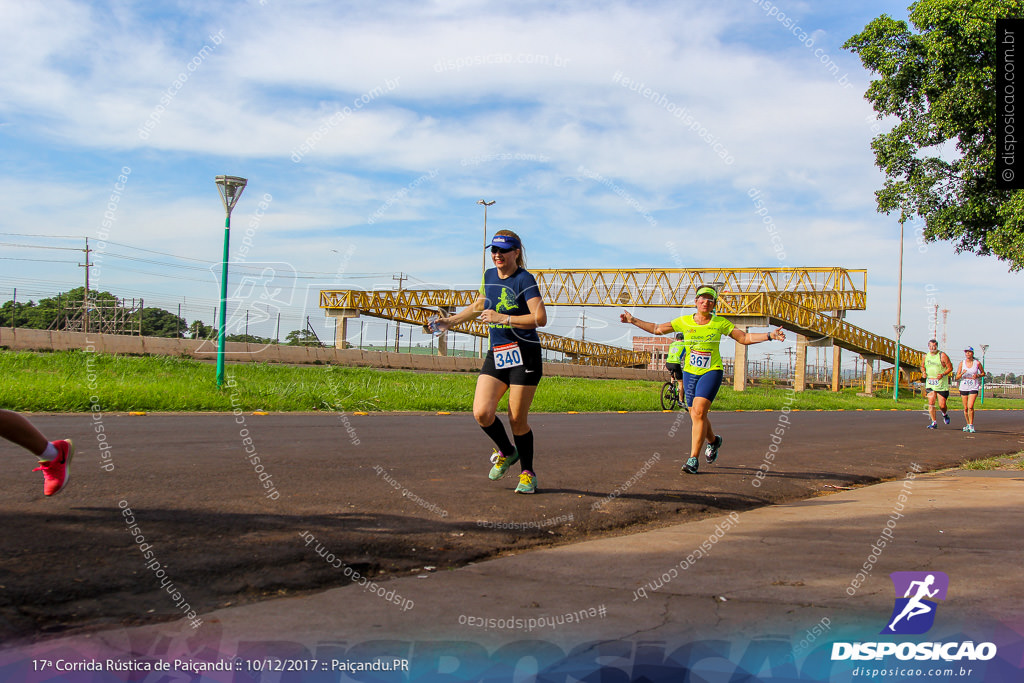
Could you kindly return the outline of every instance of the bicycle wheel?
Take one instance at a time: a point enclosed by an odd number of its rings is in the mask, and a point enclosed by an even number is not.
[[[663,410],[674,410],[679,403],[674,382],[669,381],[664,383],[661,389],[661,405]]]

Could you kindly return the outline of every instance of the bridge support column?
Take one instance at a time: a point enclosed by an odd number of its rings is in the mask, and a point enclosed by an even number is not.
[[[447,331],[438,335],[437,340],[437,356],[447,356],[448,349],[447,340],[448,332]],[[439,317],[445,317],[450,316],[454,309],[450,307],[441,307],[439,310]]]
[[[873,365],[874,361],[878,360],[879,356],[867,355],[862,354],[862,358],[865,363],[865,382],[863,395],[872,396],[874,391],[873,382],[873,373],[874,375]]]
[[[744,391],[747,377],[747,363],[748,355],[746,346],[736,343],[733,381],[734,391]],[[770,324],[769,318],[764,316],[729,315],[725,317],[733,323],[734,327],[746,332],[752,327],[764,327]]]
[[[347,331],[347,322],[348,318],[342,317],[335,318],[335,348],[346,349]]]
[[[793,384],[794,391],[801,392],[806,389],[806,370],[808,339],[805,335],[797,334],[796,339],[795,370]]]
[[[841,348],[837,345],[833,345],[832,381],[831,388],[832,392],[839,392],[841,388]]]
[[[347,319],[359,317],[359,309],[329,308],[325,310],[326,316],[335,318],[335,348],[345,348],[347,336]]]
[[[735,391],[740,392],[745,390],[747,371],[747,346],[736,341],[735,346],[733,387]],[[749,328],[745,326],[740,326],[737,328],[746,333]]]

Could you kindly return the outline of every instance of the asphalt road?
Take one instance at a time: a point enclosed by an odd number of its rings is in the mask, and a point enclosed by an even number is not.
[[[713,423],[725,440],[718,463],[691,476],[679,473],[689,445],[689,417],[677,413],[534,414],[538,494],[513,495],[517,477],[488,481],[490,443],[468,414],[342,414],[38,415],[31,418],[51,438],[73,437],[78,447],[68,489],[47,500],[31,457],[8,442],[0,442],[6,468],[1,484],[0,522],[6,528],[0,549],[0,638],[8,642],[76,630],[179,618],[183,612],[166,587],[170,581],[196,611],[345,584],[344,576],[318,556],[304,534],[361,574],[374,577],[442,569],[543,544],[555,544],[691,520],[900,477],[915,466],[926,471],[957,465],[965,460],[1024,450],[1022,411],[979,411],[976,435],[962,433],[962,415],[953,414],[953,425],[932,432],[920,412],[779,412],[713,413]]]

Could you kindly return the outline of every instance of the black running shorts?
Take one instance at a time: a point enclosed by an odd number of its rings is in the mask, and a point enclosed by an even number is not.
[[[507,385],[537,386],[543,374],[541,344],[519,341],[518,348],[522,364],[501,368],[496,367],[495,350],[492,348],[485,357],[481,374],[492,376]],[[510,362],[515,362],[515,357]]]

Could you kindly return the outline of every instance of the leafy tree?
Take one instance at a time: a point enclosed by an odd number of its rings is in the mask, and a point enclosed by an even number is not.
[[[213,339],[217,334],[217,330],[211,326],[206,325],[200,320],[195,320],[188,328],[190,338],[195,339]]]
[[[143,336],[169,337],[180,338],[186,330],[188,324],[185,320],[170,312],[160,308],[152,307],[147,307],[142,309],[141,332]]]
[[[0,326],[7,327],[33,327],[29,324],[30,316],[36,305],[33,301],[24,302],[22,301],[7,300],[0,308]]]
[[[48,299],[41,299],[40,304],[51,302],[58,303],[65,307],[74,307],[84,300],[85,287],[77,287],[56,297],[52,297]],[[89,289],[89,298],[90,302],[102,303],[106,305],[117,305],[120,301],[115,295],[107,291],[99,292],[100,291]]]
[[[924,236],[928,240],[954,241],[957,251],[992,254],[1009,263],[1011,270],[1024,269],[1024,191],[1001,189],[996,186],[996,58],[995,19],[1024,17],[1024,0],[920,0],[910,6],[909,17],[917,32],[912,32],[906,23],[882,14],[843,45],[859,56],[866,69],[880,77],[872,82],[865,95],[880,117],[895,116],[899,122],[890,132],[877,135],[871,143],[877,165],[887,175],[883,188],[876,192],[878,211],[888,214],[899,210],[902,220],[916,214],[925,220]]]
[[[261,337],[260,336],[245,334],[232,334],[230,335],[225,335],[225,341],[230,342],[245,342],[255,344],[260,344],[265,345],[274,343],[273,339]]]
[[[1018,377],[1012,372],[1008,372],[1005,377],[1005,381],[1009,383],[1015,383],[1018,381]]]
[[[289,332],[286,336],[286,345],[312,346],[323,346],[316,337],[316,335],[307,329],[302,329]]]
[[[36,329],[62,328],[64,320],[69,316],[79,314],[84,300],[85,287],[79,287],[56,296],[41,299],[37,302],[31,301],[20,301],[16,303],[10,299],[0,307],[0,325],[10,326],[14,314],[17,327]],[[89,302],[118,305],[117,297],[109,292],[101,292],[90,289]]]

